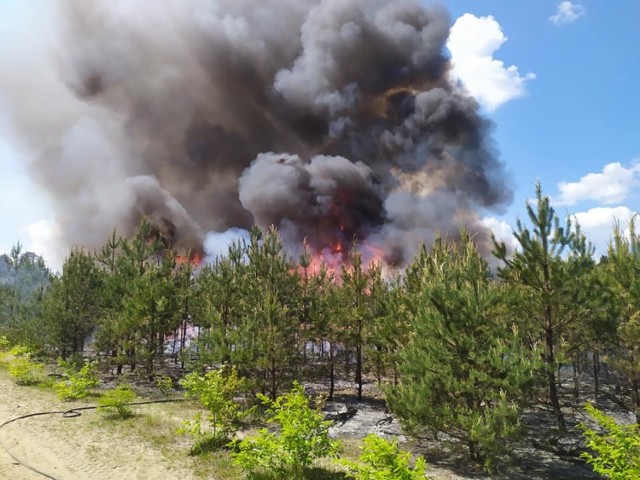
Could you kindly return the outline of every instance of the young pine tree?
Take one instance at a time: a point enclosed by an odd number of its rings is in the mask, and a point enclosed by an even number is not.
[[[86,338],[94,331],[99,313],[99,293],[102,287],[101,278],[94,264],[93,257],[81,250],[73,250],[62,266],[62,274],[53,280],[52,284],[44,295],[41,313],[44,327],[47,333],[48,342],[63,359],[82,352]]]
[[[609,248],[608,262],[604,265],[615,293],[612,297],[612,313],[616,318],[616,347],[612,362],[617,371],[622,375],[631,392],[632,407],[636,416],[636,423],[640,423],[640,239],[637,234],[634,219],[629,223],[629,237],[624,235],[619,226],[615,226],[613,239]]]
[[[468,447],[471,458],[488,466],[494,458],[506,448],[509,440],[518,432],[518,404],[531,382],[536,365],[536,354],[524,348],[510,313],[503,299],[506,292],[502,286],[489,280],[489,270],[469,235],[463,231],[459,243],[437,239],[432,249],[417,259],[421,263],[414,268],[414,281],[420,293],[413,296],[412,334],[405,348],[398,353],[399,384],[387,387],[387,403],[409,432],[417,433],[423,430],[443,432],[457,439]]]
[[[530,314],[532,325],[527,327],[542,340],[545,346],[544,357],[546,380],[550,401],[560,432],[566,431],[566,425],[560,406],[556,375],[560,340],[568,325],[577,319],[575,301],[583,287],[572,262],[568,261],[563,255],[569,249],[569,256],[582,255],[579,251],[582,244],[583,237],[579,234],[569,218],[562,227],[548,196],[543,196],[539,182],[536,186],[536,206],[527,202],[526,206],[531,228],[518,221],[514,235],[520,248],[510,257],[504,243],[494,242],[495,248],[494,255],[506,264],[499,271],[500,276],[507,281],[518,284],[523,288],[528,304],[521,307]]]

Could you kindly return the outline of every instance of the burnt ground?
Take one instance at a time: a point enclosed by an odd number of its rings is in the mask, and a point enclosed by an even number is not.
[[[562,369],[560,387],[561,403],[568,429],[567,434],[562,436],[558,434],[551,408],[541,399],[524,411],[521,420],[524,430],[523,436],[510,445],[511,453],[500,460],[496,466],[496,472],[490,475],[468,459],[465,447],[442,434],[427,436],[419,439],[411,438],[404,434],[396,418],[388,412],[382,393],[373,379],[363,385],[363,402],[357,402],[356,383],[337,379],[333,402],[326,402],[324,408],[327,418],[336,421],[329,432],[333,437],[345,439],[360,439],[371,433],[390,438],[398,438],[402,447],[425,457],[429,466],[427,475],[434,480],[550,480],[600,479],[578,455],[587,448],[577,426],[581,422],[594,425],[584,411],[584,404],[589,401],[620,423],[626,424],[633,423],[635,417],[630,411],[622,406],[626,397],[616,390],[617,379],[603,365],[601,379],[601,395],[596,403],[594,397],[593,377],[587,373],[580,373],[580,396],[577,402],[573,397],[574,387],[573,373],[570,367]],[[326,396],[328,392],[328,381],[317,379],[303,382],[308,394]],[[144,380],[137,376],[133,381],[138,391],[146,391],[150,396],[157,395],[155,382]],[[181,369],[172,362],[167,362],[162,371],[177,379],[181,376]]]
[[[374,381],[364,385],[364,401],[358,403],[354,383],[342,381],[336,383],[335,401],[326,403],[325,410],[328,418],[335,420],[335,424],[331,429],[331,435],[338,438],[361,438],[373,433],[390,438],[396,437],[406,449],[424,456],[429,465],[428,475],[435,480],[476,480],[497,479],[512,480],[580,479],[601,478],[578,456],[587,448],[577,425],[581,422],[594,425],[583,409],[585,402],[590,402],[621,423],[628,424],[634,422],[634,417],[630,411],[621,406],[621,396],[614,388],[611,377],[603,375],[601,391],[598,403],[594,400],[593,378],[587,374],[579,374],[581,395],[576,403],[573,394],[573,377],[570,369],[563,369],[561,373],[561,402],[568,429],[567,435],[559,435],[551,409],[542,400],[524,412],[521,421],[525,431],[522,437],[511,445],[511,454],[501,459],[497,465],[497,472],[490,475],[466,458],[466,448],[441,434],[414,440],[404,435],[398,421],[386,409],[383,398]],[[311,394],[326,394],[328,386],[321,382],[304,384]]]

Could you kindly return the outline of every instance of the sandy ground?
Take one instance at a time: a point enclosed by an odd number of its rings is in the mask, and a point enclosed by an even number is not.
[[[160,452],[142,441],[125,438],[107,429],[96,426],[96,412],[90,410],[75,418],[64,418],[60,415],[55,415],[29,418],[10,424],[0,430],[0,441],[14,456],[53,477],[60,480],[80,479],[147,480],[172,478],[188,480],[194,478],[191,472],[174,465],[169,465]],[[36,389],[16,386],[3,370],[0,374],[0,423],[14,417],[40,411],[71,409],[72,404],[59,402],[52,393]],[[0,479],[15,480],[40,480],[45,478],[16,463],[4,450],[0,449]]]
[[[195,478],[189,462],[166,459],[159,448],[133,432],[120,428],[110,428],[95,411],[90,410],[75,418],[63,418],[60,414],[28,418],[8,425],[0,430],[0,441],[16,457],[58,480],[84,479],[127,480],[179,479],[190,480]],[[585,479],[597,477],[586,466],[562,459],[525,443],[516,449],[514,463],[494,479],[507,480]],[[359,403],[347,397],[326,406],[328,412],[341,412],[348,406],[357,407],[357,413],[344,422],[339,422],[330,430],[333,437],[359,439],[369,433],[405,439],[396,420],[391,418],[380,403]],[[64,410],[87,403],[61,403],[52,392],[36,388],[16,386],[10,379],[6,371],[0,369],[0,424],[17,416],[44,411]],[[488,480],[490,477],[470,467],[460,454],[442,454],[442,444],[435,442],[432,446],[427,443],[421,447],[429,465],[429,476],[435,480]],[[0,480],[33,480],[46,478],[15,462],[4,450],[0,449]],[[174,420],[175,412],[168,404],[137,407],[139,412]],[[549,430],[553,425],[549,416],[530,412],[524,419],[531,429]],[[187,455],[188,447],[168,446],[174,453]],[[581,420],[567,411],[571,423]],[[575,442],[577,438],[567,438],[568,448]],[[616,413],[613,407],[606,412]]]

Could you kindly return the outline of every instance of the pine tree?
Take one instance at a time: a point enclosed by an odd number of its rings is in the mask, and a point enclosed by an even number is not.
[[[631,391],[632,407],[636,416],[636,423],[640,423],[640,239],[637,234],[635,224],[635,217],[630,221],[628,236],[624,235],[619,226],[615,226],[613,238],[609,248],[608,261],[605,266],[615,293],[612,297],[612,313],[617,319],[616,338],[617,342],[616,354],[612,362],[615,368],[623,375]]]
[[[73,250],[68,258],[64,262],[61,275],[55,278],[44,296],[42,308],[43,322],[46,328],[48,342],[62,358],[66,359],[69,355],[77,355],[83,351],[85,341],[89,335],[93,333],[99,313],[99,292],[102,287],[102,283],[92,258],[89,254],[81,250]]]
[[[362,401],[363,375],[363,352],[365,337],[364,329],[369,319],[368,302],[367,296],[370,278],[362,260],[362,256],[354,239],[352,250],[349,253],[349,266],[343,265],[341,274],[342,286],[342,294],[346,332],[347,346],[352,346],[355,350],[355,381],[357,385],[357,395],[358,401]],[[350,361],[347,349],[347,355],[346,362]]]
[[[391,283],[383,278],[381,265],[377,263],[372,263],[367,270],[369,278],[368,297],[369,322],[366,329],[364,342],[371,369],[374,371],[378,384],[381,384],[393,359],[397,339],[403,336],[395,313]]]
[[[258,380],[259,386],[270,394],[271,399],[276,399],[278,390],[292,378],[298,358],[300,279],[294,263],[284,254],[282,242],[274,228],[270,229],[264,236],[258,228],[254,227],[251,232],[251,237],[246,249],[247,262],[246,273],[243,279],[243,322],[239,329],[238,342],[235,347],[243,357],[243,366],[236,364],[240,374],[245,369],[254,369],[255,375],[249,375]]]
[[[240,328],[243,324],[245,311],[243,298],[244,278],[246,266],[242,262],[244,251],[243,244],[235,243],[229,247],[228,255],[216,259],[213,264],[204,266],[199,272],[195,286],[193,305],[194,319],[195,324],[205,329],[205,333],[201,336],[199,348],[201,362],[207,364],[223,363],[230,365],[242,363],[241,354],[235,347],[239,342],[238,336]]]
[[[464,230],[458,243],[438,239],[430,251],[424,250],[412,267],[415,294],[406,299],[412,303],[411,331],[406,347],[398,353],[399,383],[386,388],[388,405],[410,433],[418,433],[424,430],[434,430],[456,438],[468,447],[472,459],[488,463],[507,447],[508,440],[518,431],[518,405],[531,383],[536,365],[536,353],[524,347],[514,321],[514,316],[504,299],[505,291],[501,284],[489,281],[489,268]]]
[[[118,373],[122,372],[123,363],[128,363],[132,371],[136,368],[139,360],[143,360],[149,372],[153,369],[153,359],[160,352],[164,336],[175,329],[175,322],[179,320],[175,280],[173,273],[175,262],[172,254],[166,250],[151,224],[144,217],[132,238],[118,238],[115,233],[95,258],[100,267],[105,287],[101,296],[100,324],[96,336],[96,344],[102,350],[110,352],[116,363]]]
[[[180,297],[179,284],[174,274],[175,262],[172,255],[168,252],[164,253],[157,263],[150,263],[146,265],[141,275],[135,277],[129,286],[130,291],[123,303],[124,313],[131,323],[138,340],[136,347],[137,357],[144,362],[148,376],[152,376],[154,371],[154,360],[163,354],[165,337],[176,330],[181,320],[183,303]]]
[[[563,257],[565,250],[576,251],[581,242],[569,217],[564,227],[560,226],[560,221],[547,196],[543,196],[539,182],[536,186],[536,205],[526,204],[527,214],[533,227],[527,228],[519,219],[514,234],[520,249],[509,256],[504,242],[499,243],[494,240],[495,249],[494,255],[506,264],[498,273],[503,279],[520,284],[524,287],[529,304],[523,307],[532,313],[532,330],[538,332],[545,345],[546,376],[550,402],[560,431],[566,431],[566,425],[560,405],[557,384],[556,372],[558,365],[558,348],[561,336],[566,326],[577,318],[571,314],[575,306],[573,302],[579,288],[572,275],[574,273]]]
[[[18,241],[12,248],[7,260],[10,274],[10,282],[11,288],[9,296],[8,309],[8,321],[9,327],[14,326],[19,300],[19,293],[18,288],[19,280],[19,276],[23,267],[27,260],[22,250],[22,244]]]
[[[600,369],[600,353],[614,344],[616,327],[615,315],[611,315],[611,306],[615,303],[614,290],[603,266],[595,263],[592,246],[588,243],[577,224],[575,233],[576,241],[574,247],[565,260],[568,276],[572,278],[570,294],[573,298],[566,298],[573,304],[566,316],[570,321],[563,336],[567,356],[571,358],[574,372],[574,401],[578,403],[581,392],[580,374],[587,366],[591,371],[594,381],[594,394],[597,402],[600,391],[599,373]],[[587,365],[589,359],[591,365]]]
[[[104,244],[100,251],[94,253],[95,262],[101,276],[103,287],[100,293],[100,314],[95,339],[95,345],[99,350],[107,353],[116,364],[116,373],[121,375],[126,356],[128,339],[132,334],[127,327],[127,319],[123,312],[123,300],[128,294],[128,284],[132,274],[127,260],[121,248],[122,244],[128,240],[119,237],[114,230],[111,238]]]

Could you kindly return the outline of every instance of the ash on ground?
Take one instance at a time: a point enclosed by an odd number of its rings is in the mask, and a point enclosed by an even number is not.
[[[618,400],[613,389],[609,390],[608,385],[603,386],[597,403],[589,391],[593,392],[593,379],[588,375],[580,374],[581,396],[577,402],[573,397],[573,379],[566,369],[562,376],[561,390],[563,411],[569,432],[563,436],[558,433],[551,410],[542,400],[535,406],[524,411],[521,420],[525,433],[521,439],[513,443],[511,454],[500,460],[497,473],[488,474],[467,459],[465,448],[444,434],[435,434],[417,439],[405,435],[397,419],[388,411],[382,394],[374,382],[363,385],[363,401],[357,402],[356,383],[336,380],[334,400],[324,404],[325,419],[335,421],[329,432],[333,438],[350,439],[360,439],[372,433],[387,438],[397,438],[403,448],[415,454],[424,456],[428,464],[428,477],[434,480],[560,480],[595,479],[603,478],[594,473],[579,455],[586,450],[585,442],[577,426],[581,422],[594,427],[593,421],[585,414],[583,407],[586,402],[590,402],[622,424],[633,423],[633,416]],[[329,389],[327,383],[305,383],[307,394],[325,396]]]

